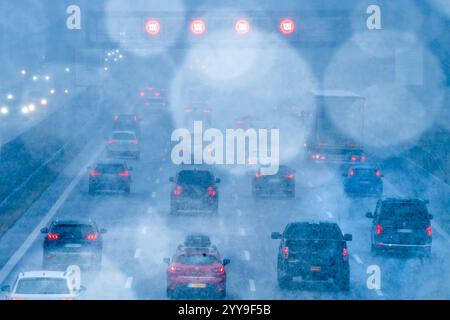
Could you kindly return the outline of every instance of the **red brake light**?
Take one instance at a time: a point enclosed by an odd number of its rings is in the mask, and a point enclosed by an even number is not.
[[[292,173],[290,173],[286,175],[287,179],[291,180],[294,179],[295,175]]]
[[[264,175],[259,172],[258,171],[255,175],[256,178],[259,178],[264,177],[262,176]]]
[[[360,159],[361,161],[365,161],[366,160],[366,156],[365,155],[361,155]]]
[[[351,177],[355,175],[355,171],[354,170],[350,170],[348,175]]]
[[[180,195],[182,192],[182,187],[180,185],[176,185],[172,192],[173,195],[176,196]]]
[[[383,227],[384,226],[378,225],[376,227],[376,235],[380,235],[382,233]]]
[[[92,170],[90,174],[90,176],[95,177],[101,176],[101,173],[95,170]]]
[[[59,238],[58,234],[53,233],[49,233],[47,237],[48,237],[49,240],[57,240]]]
[[[381,171],[380,170],[376,170],[375,174],[377,177],[381,177]]]
[[[119,117],[118,115],[114,115],[113,119],[115,120],[113,121],[118,121]]]
[[[132,139],[130,143],[136,145],[138,144],[138,140],[134,139],[133,141]]]
[[[432,235],[432,230],[431,226],[428,226],[426,229],[427,234],[430,238]]]
[[[344,248],[343,251],[342,255],[343,253],[343,259],[344,261],[348,259],[348,249],[346,248]]]
[[[194,110],[190,108],[183,110],[188,113],[190,113]]]
[[[120,171],[119,176],[124,177],[129,177],[129,172],[127,171],[122,171],[124,172],[121,172]]]
[[[154,96],[158,96],[156,97],[160,96],[160,92],[156,92],[155,91]]]
[[[211,109],[208,109],[207,108],[203,109],[203,112],[206,113],[210,113],[211,111]]]
[[[108,141],[108,144],[112,145],[110,144],[116,144],[117,142],[115,140],[111,139]]]
[[[207,191],[209,196],[213,197],[216,196],[217,192],[211,185],[210,187],[208,187]]]
[[[141,97],[144,97],[145,96],[145,92],[143,91],[141,91],[140,94]]]
[[[320,160],[325,160],[326,158],[324,155],[320,155]]]
[[[224,267],[222,265],[217,271],[219,272],[217,273],[223,274],[225,271]]]
[[[284,259],[285,258],[286,260],[289,256],[289,249],[287,246],[283,248]]]
[[[357,161],[357,156],[353,155],[351,157],[351,161]]]
[[[96,240],[98,239],[98,235],[94,233],[95,234],[89,234],[85,237],[89,240]]]
[[[176,272],[176,268],[173,264],[168,267],[168,271],[171,273],[175,273]]]

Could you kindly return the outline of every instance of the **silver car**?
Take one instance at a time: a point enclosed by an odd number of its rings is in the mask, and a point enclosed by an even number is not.
[[[136,133],[132,131],[113,131],[108,141],[106,149],[108,157],[130,157],[136,159],[140,159],[140,147],[138,139]]]

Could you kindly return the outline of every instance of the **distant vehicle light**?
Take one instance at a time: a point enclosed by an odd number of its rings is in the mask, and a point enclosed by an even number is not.
[[[430,238],[432,235],[432,230],[431,226],[428,226],[426,229],[427,234]]]
[[[353,177],[355,175],[355,171],[353,169],[351,170],[350,170],[348,175],[351,177]]]
[[[27,106],[25,106],[21,108],[22,113],[27,114],[29,113],[29,110]]]
[[[130,143],[136,145],[138,144],[138,140],[134,139],[133,141],[132,139]]]
[[[381,177],[381,171],[380,170],[376,170],[375,174],[377,177]]]
[[[290,173],[286,175],[287,179],[291,180],[295,178],[295,175],[292,173]]]
[[[351,161],[357,161],[358,160],[357,156],[353,155],[351,157]]]
[[[138,94],[142,97],[146,96],[145,95],[145,92],[143,91],[142,91]]]
[[[383,228],[383,226],[379,225],[376,226],[376,232],[375,230],[376,235],[381,235]]]
[[[155,36],[158,34],[159,34],[161,27],[159,21],[155,19],[150,19],[146,21],[145,25],[145,29],[147,33],[151,36]]]
[[[203,109],[203,112],[206,113],[210,113],[211,111],[211,109],[207,108]]]
[[[0,113],[4,115],[9,113],[9,110],[7,106],[2,106],[0,109]]]
[[[40,104],[44,106],[48,104],[48,100],[44,98],[40,100]]]
[[[180,185],[176,185],[174,189],[173,188],[172,193],[174,196],[178,196],[181,195],[182,191],[182,187]]]
[[[67,89],[65,89],[64,92],[65,94],[69,94],[69,90]]]
[[[14,99],[14,95],[12,94],[8,94],[7,97],[8,100],[13,100]]]
[[[114,121],[118,121],[119,117],[118,115],[114,115],[113,119]]]
[[[55,89],[51,89],[50,92],[51,95],[54,95],[56,93]]]
[[[195,19],[191,21],[190,27],[190,31],[195,35],[202,35],[206,30],[206,26],[205,22],[201,19]]]
[[[43,78],[47,81],[51,80],[50,79],[50,76],[47,75]]]
[[[38,79],[38,78],[35,74],[32,78],[33,81],[37,81]]]
[[[209,188],[208,186],[207,192],[210,197],[213,197],[217,195],[217,193],[216,189],[214,189],[211,185]]]
[[[65,72],[70,72],[70,68],[68,67],[66,67],[65,70]]]
[[[190,113],[194,111],[192,110],[194,109],[188,108],[184,110],[186,113]]]
[[[281,33],[285,35],[289,35],[293,33],[295,30],[295,24],[294,20],[289,18],[285,18],[280,21],[279,28]]]
[[[112,139],[111,138],[108,142],[109,145],[114,144],[116,144],[118,142]]]
[[[348,258],[348,249],[346,248],[344,248],[342,253],[343,257],[343,259],[345,262]]]
[[[33,110],[34,112],[36,108],[35,104],[31,103],[33,104],[29,104],[28,107],[29,111],[33,112]]]
[[[22,69],[21,72],[22,75],[26,75],[27,73],[28,72],[24,69]]]
[[[101,176],[101,172],[94,170],[93,169],[90,173],[90,176],[95,177]]]
[[[259,179],[259,178],[263,177],[263,174],[259,172],[258,171],[255,175],[255,177]]]
[[[361,161],[365,161],[366,160],[366,156],[365,155],[361,155],[360,159]]]
[[[235,28],[236,32],[242,35],[246,34],[250,32],[250,23],[248,20],[244,19],[238,19],[235,24]]]
[[[49,233],[47,236],[48,239],[51,240],[57,240],[59,237],[59,235],[54,233]]]
[[[129,177],[129,172],[127,171],[122,171],[124,172],[121,172],[120,171],[119,176],[124,177]]]

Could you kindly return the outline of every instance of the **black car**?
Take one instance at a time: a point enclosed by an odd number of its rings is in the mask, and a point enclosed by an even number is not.
[[[220,179],[214,177],[214,176],[211,172],[204,170],[182,170],[177,174],[175,178],[172,177],[168,180],[176,183],[175,187],[172,189],[171,193],[170,214],[176,214],[182,212],[207,212],[217,214],[218,212],[218,204],[219,192],[216,184],[220,182]]]
[[[41,233],[45,234],[45,238],[43,246],[43,268],[47,270],[53,267],[58,267],[64,269],[68,266],[73,264],[97,270],[101,269],[102,255],[102,234],[106,233],[106,229],[99,229],[94,221],[78,221],[69,220],[65,221],[53,221],[48,228],[42,228]]]
[[[382,179],[383,175],[380,169],[374,166],[365,166],[362,165],[358,166],[351,166],[346,173],[342,174],[344,178],[343,183],[344,187],[344,191],[347,196],[355,197],[356,196],[370,196],[381,197],[383,192],[383,183]]]
[[[287,166],[281,164],[277,173],[273,175],[263,175],[260,169],[256,172],[253,178],[252,183],[252,193],[255,198],[263,197],[282,196],[293,198],[295,197],[295,171]]]
[[[115,190],[122,191],[129,195],[132,182],[130,171],[133,169],[128,166],[126,162],[121,161],[117,160],[106,160],[98,163],[93,167],[89,168],[89,194],[94,194],[98,191],[103,190]]]
[[[138,137],[141,135],[140,122],[140,118],[138,115],[134,114],[115,114],[113,117],[113,122],[112,131],[131,131],[135,132]]]
[[[281,289],[286,289],[290,288],[294,280],[298,278],[303,281],[316,281],[320,282],[332,280],[341,291],[348,291],[350,286],[350,276],[349,255],[346,242],[352,240],[352,236],[348,234],[343,235],[341,230],[336,223],[324,222],[315,223],[303,222],[297,222],[295,223],[289,223],[282,234],[275,232],[272,233],[272,239],[281,239],[278,256],[278,284]]]
[[[371,249],[374,254],[385,252],[393,252],[402,253],[415,252],[429,257],[431,252],[432,240],[432,234],[431,221],[433,217],[429,214],[427,206],[428,201],[419,199],[410,199],[388,198],[386,199],[380,199],[377,203],[374,213],[367,212],[366,217],[373,219],[371,231]]]

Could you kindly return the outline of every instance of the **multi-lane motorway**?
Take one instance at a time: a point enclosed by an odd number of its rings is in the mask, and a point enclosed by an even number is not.
[[[87,166],[104,154],[105,141],[96,131],[91,141],[76,158],[12,228],[0,240],[0,284],[11,284],[20,271],[41,269],[43,236],[38,230],[56,218],[90,218],[109,231],[104,237],[103,267],[100,273],[83,272],[82,281],[87,289],[82,297],[90,299],[166,299],[166,264],[161,260],[171,255],[187,233],[199,231],[209,234],[224,258],[229,258],[227,292],[227,299],[405,299],[409,298],[450,299],[450,277],[447,271],[450,267],[450,222],[445,217],[448,209],[449,187],[404,158],[384,165],[385,196],[425,195],[430,201],[430,212],[436,217],[433,221],[433,251],[430,259],[373,256],[370,252],[370,220],[365,217],[366,211],[374,209],[375,199],[348,200],[343,193],[339,172],[309,165],[300,159],[291,163],[296,169],[297,196],[294,200],[282,199],[253,200],[251,193],[251,176],[236,176],[219,167],[214,169],[216,175],[221,178],[219,216],[169,216],[169,197],[171,186],[168,180],[178,169],[170,160],[170,134],[173,128],[169,116],[153,115],[143,119],[142,153],[140,161],[129,160],[134,169],[131,195],[111,194],[88,195]],[[280,291],[276,279],[276,257],[279,243],[269,237],[272,231],[281,231],[287,223],[298,220],[337,221],[344,233],[353,233],[353,241],[349,243],[351,274],[351,289],[349,293],[341,293],[326,286],[305,286],[292,291]],[[373,291],[367,287],[368,266],[379,266],[381,273],[381,288]]]

